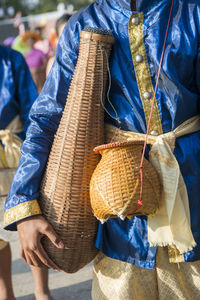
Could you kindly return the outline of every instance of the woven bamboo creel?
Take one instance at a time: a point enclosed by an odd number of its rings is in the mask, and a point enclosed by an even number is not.
[[[133,142],[121,141],[96,147],[94,150],[102,155],[101,160],[97,166],[92,176],[90,184],[90,195],[92,208],[95,216],[103,223],[110,217],[119,217],[123,219],[128,216],[149,215],[155,214],[156,210],[158,209],[161,190],[161,186],[159,178],[153,166],[145,158],[143,166],[143,184],[142,205],[138,207],[138,201],[140,198],[140,188],[141,184],[139,168],[144,142],[140,141]]]
[[[44,215],[59,235],[64,243],[66,249],[59,249],[54,246],[48,238],[44,237],[43,242],[44,247],[50,257],[60,268],[66,272],[71,273],[75,272],[90,262],[97,255],[97,250],[94,245],[97,228],[97,221],[92,212],[89,195],[89,183],[93,172],[100,158],[93,152],[93,148],[104,142],[104,111],[102,105],[105,93],[105,86],[107,78],[107,62],[114,39],[111,35],[106,32],[88,32],[88,28],[80,33],[80,45],[78,59],[68,94],[66,104],[52,147],[41,186],[39,202]]]

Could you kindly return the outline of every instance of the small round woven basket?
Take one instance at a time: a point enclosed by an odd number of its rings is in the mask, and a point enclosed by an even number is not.
[[[143,141],[132,142],[122,141],[99,146],[94,149],[95,152],[100,153],[102,157],[93,174],[90,183],[90,196],[92,209],[95,216],[103,223],[111,217],[119,217],[123,219],[128,216],[149,215],[155,214],[158,208],[161,192],[161,184],[157,173],[151,164],[145,158],[143,166],[143,182],[142,205],[138,207],[138,201],[140,198],[140,187],[141,183],[140,176],[140,171],[139,167],[144,143]]]

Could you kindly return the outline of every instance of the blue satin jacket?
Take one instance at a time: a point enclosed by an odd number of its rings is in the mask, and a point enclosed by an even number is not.
[[[86,26],[103,28],[112,30],[115,41],[110,61],[110,68],[112,79],[110,98],[122,122],[122,129],[144,133],[146,132],[146,122],[157,75],[170,8],[171,0],[136,0],[136,11],[131,11],[130,1],[98,0],[87,7],[75,14],[67,24],[60,39],[57,49],[55,61],[44,87],[40,95],[34,104],[30,115],[31,123],[28,129],[26,139],[22,147],[22,152],[19,167],[14,179],[5,207],[5,229],[16,230],[16,221],[40,213],[37,201],[40,184],[54,136],[59,123],[77,59],[79,44],[79,33]],[[174,0],[173,8],[162,67],[156,95],[156,104],[153,115],[152,130],[156,130],[159,134],[169,132],[191,117],[199,114],[200,86],[200,0]],[[146,217],[135,217],[130,220],[111,219],[104,224],[99,226],[96,242],[96,246],[107,256],[134,264],[141,267],[151,269],[155,266],[156,247],[149,247],[147,239],[147,222]],[[184,254],[184,261],[200,260],[200,131],[192,134],[177,139],[174,153],[180,165],[181,170],[188,192],[191,215],[191,226],[197,245],[194,250]],[[106,115],[106,122],[116,125],[115,120]],[[115,116],[113,111],[107,102],[107,109],[111,115]]]
[[[24,125],[24,132],[19,134],[20,139],[24,139],[26,130],[28,125],[28,115],[31,107],[33,103],[38,96],[36,88],[34,84],[28,67],[22,55],[18,52],[8,48],[0,46],[0,129],[5,129],[8,125],[16,116],[16,115],[20,115],[20,118]]]

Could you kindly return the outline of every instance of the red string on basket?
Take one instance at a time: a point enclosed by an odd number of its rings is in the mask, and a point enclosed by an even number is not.
[[[171,5],[168,21],[168,22],[165,35],[161,57],[158,71],[157,78],[156,82],[155,89],[153,96],[152,104],[149,119],[147,129],[146,136],[144,144],[143,151],[139,168],[140,170],[140,198],[138,201],[138,207],[139,207],[143,204],[142,200],[143,186],[143,165],[146,147],[147,145],[147,141],[149,133],[150,125],[152,117],[154,105],[155,103],[155,98],[158,85],[159,78],[164,55],[167,37],[168,35],[169,27],[171,19],[172,12],[174,0],[172,0]]]

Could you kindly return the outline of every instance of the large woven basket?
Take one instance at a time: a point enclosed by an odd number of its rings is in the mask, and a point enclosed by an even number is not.
[[[154,214],[158,208],[161,191],[161,187],[159,178],[153,166],[145,159],[143,166],[143,182],[142,205],[138,207],[138,201],[140,198],[140,188],[141,184],[139,167],[144,143],[143,141],[132,142],[122,141],[99,146],[94,149],[97,153],[101,153],[102,157],[93,174],[90,184],[90,195],[92,208],[95,216],[103,223],[110,217],[119,217],[123,219],[128,216],[146,215],[150,215]]]
[[[102,102],[104,98],[107,75],[107,61],[114,39],[113,37],[107,34],[102,34],[85,31],[80,32],[80,46],[78,59],[73,78],[71,82],[66,104],[61,121],[54,140],[47,165],[40,192],[40,206],[45,217],[50,222],[65,244],[65,249],[59,249],[54,246],[48,238],[44,238],[43,244],[50,258],[64,271],[70,273],[75,272],[90,262],[97,255],[97,250],[94,245],[97,228],[97,220],[92,213],[89,195],[89,183],[93,172],[99,160],[99,156],[92,151],[94,147],[104,142],[104,134],[103,130],[104,118],[104,111],[102,107]]]

